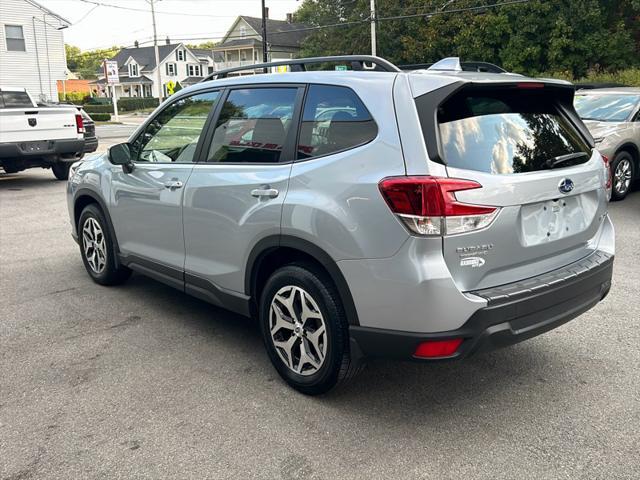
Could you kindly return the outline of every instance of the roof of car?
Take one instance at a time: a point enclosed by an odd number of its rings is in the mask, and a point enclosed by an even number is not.
[[[616,87],[614,88],[590,89],[579,90],[576,94],[584,95],[582,94],[597,95],[617,94],[620,95],[640,95],[640,87]]]

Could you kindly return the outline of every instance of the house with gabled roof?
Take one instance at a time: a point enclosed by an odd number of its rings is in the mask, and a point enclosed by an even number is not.
[[[234,22],[221,41],[213,50],[215,70],[250,65],[263,62],[263,55],[262,21],[259,17],[239,16]],[[268,60],[273,61],[290,59],[296,57],[301,48],[302,43],[308,34],[307,25],[293,22],[292,14],[287,14],[287,20],[266,19]],[[249,74],[254,73],[250,70],[242,74]]]
[[[67,71],[63,32],[72,23],[35,0],[0,0],[0,62],[0,85],[7,87],[19,87],[27,89],[34,98],[41,101],[58,101],[57,80],[65,80]]]
[[[171,43],[168,38],[164,43],[158,46],[159,54],[159,65],[156,64],[154,46],[141,47],[137,44],[133,47],[121,49],[112,59],[118,63],[119,84],[115,86],[117,97],[157,97],[162,90],[163,97],[169,96],[171,89],[171,85],[179,84],[184,87],[197,83],[203,79],[206,75],[213,72],[213,55],[210,50],[190,49],[182,43]],[[103,73],[100,71],[96,83],[102,95],[111,96],[111,86],[106,84]],[[158,85],[157,72],[159,68],[160,74],[160,85]]]

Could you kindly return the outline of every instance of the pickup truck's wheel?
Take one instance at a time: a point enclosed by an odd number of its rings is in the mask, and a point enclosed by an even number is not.
[[[64,162],[59,162],[53,164],[51,168],[55,177],[59,180],[68,180],[69,172],[71,164]]]
[[[612,183],[612,200],[621,200],[625,198],[629,191],[634,177],[634,164],[632,156],[628,152],[624,151],[616,155],[611,163]]]
[[[309,264],[291,264],[276,271],[268,280],[261,295],[259,310],[259,320],[264,342],[271,360],[279,374],[288,384],[302,393],[313,395],[325,393],[357,372],[359,366],[350,359],[348,325],[342,303],[334,285],[324,272]]]
[[[82,211],[78,224],[78,238],[83,262],[88,273],[95,282],[104,285],[114,285],[122,283],[127,280],[131,273],[130,269],[121,265],[117,267],[115,261],[113,243],[105,218],[101,210],[95,204],[90,204]]]

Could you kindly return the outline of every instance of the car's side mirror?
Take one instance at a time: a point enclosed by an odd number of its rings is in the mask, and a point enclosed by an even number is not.
[[[122,143],[113,146],[109,148],[108,154],[108,158],[111,163],[115,165],[121,165],[125,173],[131,173],[134,168],[134,164],[132,158],[130,146],[128,143]]]

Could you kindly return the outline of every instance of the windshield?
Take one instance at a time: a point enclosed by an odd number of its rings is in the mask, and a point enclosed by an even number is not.
[[[640,95],[606,94],[585,94],[581,95],[576,95],[574,103],[577,112],[583,120],[591,120],[615,122],[619,122],[626,121],[640,101]]]

